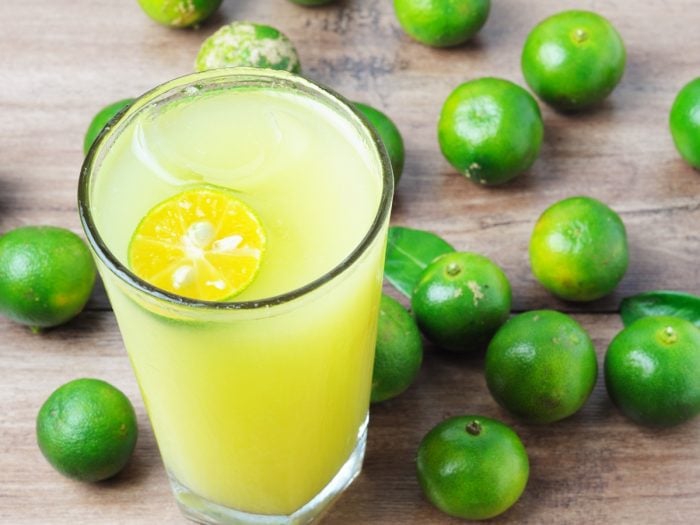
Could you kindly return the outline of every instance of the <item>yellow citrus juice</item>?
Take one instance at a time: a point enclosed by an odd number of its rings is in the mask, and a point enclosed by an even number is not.
[[[248,306],[234,309],[210,308],[159,298],[158,294],[133,289],[102,261],[100,268],[166,467],[172,477],[195,494],[217,504],[249,513],[287,515],[302,507],[329,484],[354,451],[367,418],[387,218],[378,226],[379,233],[355,260],[323,284],[303,294],[257,307],[253,304],[303,288],[339,266],[361,244],[376,221],[384,192],[380,157],[358,130],[362,125],[309,95],[282,87],[217,87],[212,90],[190,85],[173,96],[128,114],[106,140],[110,145],[93,166],[89,209],[97,232],[111,254],[128,270],[127,252],[133,232],[152,207],[191,186],[206,184],[229,189],[257,215],[268,238],[257,277],[235,300]]]

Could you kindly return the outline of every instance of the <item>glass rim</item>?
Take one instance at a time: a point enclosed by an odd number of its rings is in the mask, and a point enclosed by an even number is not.
[[[109,271],[130,287],[151,297],[175,306],[219,310],[251,310],[284,304],[300,298],[321,287],[349,269],[369,248],[377,237],[389,215],[393,194],[394,179],[389,158],[378,133],[362,114],[351,102],[333,90],[317,82],[285,71],[241,67],[209,70],[177,77],[161,84],[141,95],[130,105],[115,115],[106,125],[93,143],[82,165],[78,186],[78,210],[82,226],[92,250]],[[93,164],[107,136],[129,118],[161,97],[166,96],[173,91],[205,81],[213,82],[217,79],[232,79],[236,77],[259,82],[280,81],[300,89],[303,94],[319,96],[337,113],[347,120],[348,116],[354,117],[359,125],[373,144],[378,155],[381,172],[382,191],[375,216],[365,235],[343,260],[317,278],[288,292],[256,300],[223,302],[191,299],[157,288],[134,274],[114,255],[102,238],[94,221],[90,209],[90,183],[94,170]],[[343,110],[351,115],[342,115]],[[284,87],[277,84],[274,88]]]

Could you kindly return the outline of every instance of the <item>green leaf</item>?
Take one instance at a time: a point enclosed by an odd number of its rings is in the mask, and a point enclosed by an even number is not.
[[[440,255],[455,251],[451,245],[438,236],[430,232],[403,227],[395,226],[389,228],[387,251],[384,272],[388,281],[399,291],[410,298],[413,290],[426,266]]]
[[[625,298],[622,302],[620,308],[621,317],[626,327],[638,319],[648,316],[670,316],[682,318],[691,322],[700,328],[700,297],[691,294],[673,291],[652,291]]]

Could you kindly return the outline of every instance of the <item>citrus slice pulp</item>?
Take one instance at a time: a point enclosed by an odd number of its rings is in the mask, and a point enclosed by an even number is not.
[[[210,186],[196,186],[167,199],[151,209],[137,227],[131,239],[128,252],[129,266],[136,275],[154,286],[183,297],[205,301],[220,301],[230,299],[244,290],[254,279],[259,269],[266,242],[265,233],[259,220],[250,208],[229,191]]]

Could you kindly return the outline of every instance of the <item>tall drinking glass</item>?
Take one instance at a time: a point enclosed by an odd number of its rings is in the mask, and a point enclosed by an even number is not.
[[[347,102],[333,92],[306,79],[283,72],[238,68],[200,73],[173,80],[144,95],[109,124],[90,151],[80,176],[79,205],[82,222],[111,302],[179,506],[188,517],[204,523],[305,523],[314,519],[359,474],[364,452],[372,369],[387,226],[394,184],[388,160],[376,134]],[[229,302],[209,302],[182,297],[149,284],[132,272],[128,259],[131,236],[151,209],[178,193],[204,185],[234,193],[259,219],[267,239],[259,270],[249,287]]]

